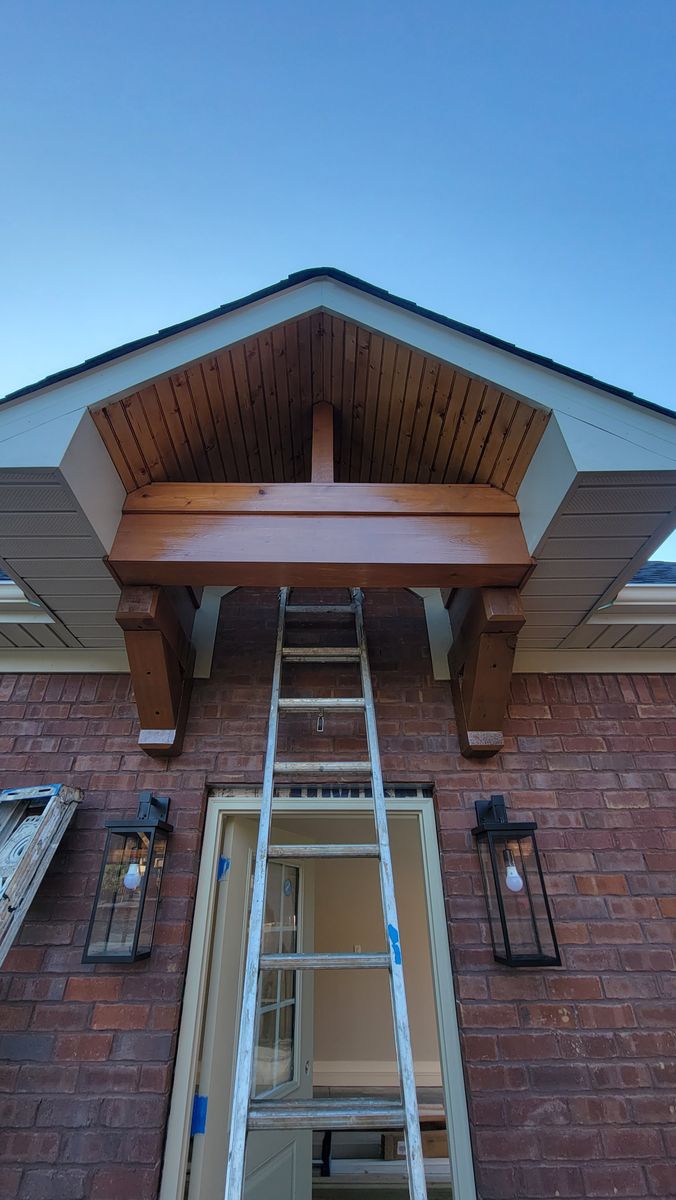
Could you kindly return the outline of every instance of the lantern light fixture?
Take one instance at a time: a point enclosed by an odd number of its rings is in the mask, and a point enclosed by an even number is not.
[[[140,792],[137,820],[109,822],[103,859],[82,962],[131,962],[148,957],[151,950],[168,838],[174,827],[167,823],[170,798],[148,792]]]
[[[472,832],[477,841],[483,886],[487,907],[494,958],[499,962],[512,967],[561,966],[561,960],[535,835],[537,824],[533,821],[508,821],[503,795],[492,795],[490,799],[475,801],[477,824]]]

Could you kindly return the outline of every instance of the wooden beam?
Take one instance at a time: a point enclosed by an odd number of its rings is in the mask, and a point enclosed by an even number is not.
[[[183,588],[178,595],[172,595],[173,590],[154,586],[123,587],[116,616],[117,622],[123,630],[140,724],[139,746],[154,756],[168,756],[180,753],[187,717],[195,653],[189,640],[198,599],[189,587]]]
[[[109,559],[112,572],[124,584],[253,586],[480,587],[486,585],[519,586],[527,576],[531,563],[518,516],[458,516],[426,515],[379,516],[322,514],[286,515],[208,515],[189,514],[123,514]]]
[[[125,514],[149,515],[153,514],[246,515],[262,513],[295,515],[320,513],[326,515],[479,515],[514,516],[520,513],[515,499],[497,488],[485,485],[369,484],[312,483],[292,484],[241,484],[153,483],[127,495],[123,510]]]
[[[478,589],[463,589],[452,592],[448,607],[454,642],[448,655],[452,690],[461,750],[466,757],[489,756],[498,752],[504,744],[503,729],[518,633],[526,621],[518,592],[511,588],[486,587]]]
[[[327,483],[332,484],[334,480],[334,411],[332,405],[323,401],[314,405],[312,411],[312,441],[311,478],[313,483]]]

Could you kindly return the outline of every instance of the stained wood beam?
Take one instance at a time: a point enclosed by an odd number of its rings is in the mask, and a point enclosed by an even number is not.
[[[323,401],[314,405],[312,411],[312,437],[311,478],[313,483],[334,483],[334,411],[332,405]]]
[[[462,753],[467,757],[490,756],[501,750],[504,743],[503,728],[507,705],[517,638],[525,619],[518,592],[512,588],[485,587],[477,589],[459,589],[450,594],[448,607],[453,637],[449,658],[452,691]]]
[[[152,514],[245,515],[253,514],[394,515],[518,516],[519,510],[515,498],[492,486],[473,484],[343,484],[339,483],[259,484],[153,483],[132,492],[125,498],[124,514],[148,515]]]
[[[171,756],[180,753],[187,719],[195,654],[189,639],[199,598],[191,588],[171,589],[148,585],[123,587],[116,615],[117,622],[123,630],[140,724],[139,746],[152,756]]]
[[[372,516],[316,515],[217,516],[213,515],[123,515],[110,556],[111,569],[123,584],[188,585],[254,586],[477,587],[486,585],[517,586],[524,580],[532,565],[518,517]]]
[[[522,533],[516,501],[498,489],[477,485],[290,484],[181,484],[151,484],[128,496],[108,565],[122,584],[254,586],[436,586],[444,588],[521,585],[532,564]]]

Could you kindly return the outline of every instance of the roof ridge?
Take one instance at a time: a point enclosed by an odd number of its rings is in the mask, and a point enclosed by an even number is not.
[[[566,366],[548,357],[519,347],[515,344],[421,306],[337,268],[325,266],[308,268],[292,273],[276,283],[219,306],[195,317],[163,328],[152,334],[120,345],[9,393],[0,399],[0,404],[16,400],[168,338],[311,280],[324,277],[332,279],[465,335],[493,346],[528,361],[676,420],[676,411],[637,396],[629,390],[604,382],[589,374]]]

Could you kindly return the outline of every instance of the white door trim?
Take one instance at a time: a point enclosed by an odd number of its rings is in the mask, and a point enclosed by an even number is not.
[[[260,789],[213,788],[208,804],[187,972],[159,1200],[183,1200],[200,1036],[207,994],[209,967],[207,952],[216,905],[218,862],[224,824],[228,817],[244,815],[254,816],[260,811]],[[416,816],[419,824],[430,937],[430,945],[443,1086],[447,1117],[453,1193],[457,1200],[476,1200],[476,1194],[466,1097],[434,810],[432,797],[407,797],[386,800],[388,812]],[[275,798],[275,816],[371,814],[372,802],[369,798],[299,799]]]

